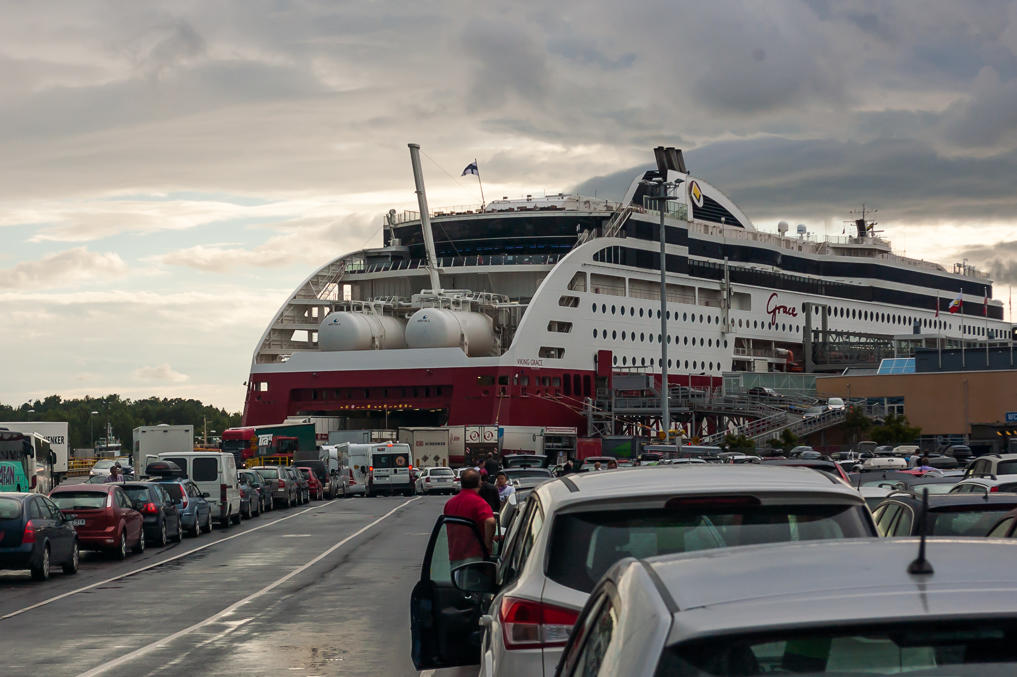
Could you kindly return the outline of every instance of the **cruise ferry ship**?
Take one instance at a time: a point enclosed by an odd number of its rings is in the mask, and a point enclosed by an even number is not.
[[[799,226],[791,233],[782,221],[776,233],[760,231],[728,195],[687,170],[680,149],[655,148],[656,169],[637,174],[621,202],[564,194],[497,200],[481,207],[428,210],[422,198],[422,212],[387,213],[383,246],[344,254],[309,275],[273,317],[254,351],[244,413],[244,425],[278,423],[290,416],[340,416],[348,429],[424,425],[585,425],[584,404],[616,372],[662,373],[660,340],[668,341],[668,382],[695,386],[718,385],[724,372],[801,370],[807,315],[813,327],[872,336],[933,335],[958,340],[1009,338],[1001,302],[992,299],[991,281],[967,265],[948,270],[936,263],[898,256],[865,218],[853,222],[851,235],[820,240]],[[661,336],[660,242],[662,210],[666,241],[666,335]],[[669,200],[656,199],[666,183]],[[424,190],[417,160],[418,195]]]

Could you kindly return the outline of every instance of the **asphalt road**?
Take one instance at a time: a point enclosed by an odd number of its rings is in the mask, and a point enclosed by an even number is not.
[[[80,573],[69,577],[56,570],[48,583],[32,582],[26,572],[0,572],[0,675],[83,675],[296,675],[417,675],[409,659],[409,594],[415,582],[430,529],[446,498],[442,497],[341,499],[267,513],[236,527],[193,538],[116,563],[95,553],[84,553]]]

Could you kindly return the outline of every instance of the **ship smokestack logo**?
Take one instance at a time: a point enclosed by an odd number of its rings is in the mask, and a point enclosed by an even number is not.
[[[702,208],[704,201],[704,195],[697,181],[694,180],[690,182],[689,189],[689,193],[696,207]]]
[[[770,325],[776,325],[776,315],[785,315],[794,318],[798,318],[798,309],[775,303],[779,295],[775,292],[769,296],[766,306],[766,313],[770,315]]]

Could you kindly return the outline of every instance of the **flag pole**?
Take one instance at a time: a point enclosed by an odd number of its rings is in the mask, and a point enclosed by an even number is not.
[[[474,163],[478,168],[477,173],[478,183],[482,199],[482,211],[486,210],[486,202],[483,191],[482,183],[479,171],[479,165],[477,164],[477,160],[475,157]]]
[[[936,325],[937,333],[938,368],[942,372],[942,347],[943,331],[938,321],[940,308],[940,299],[937,292],[936,303],[936,309],[935,316],[937,319]]]
[[[959,311],[960,315],[961,344],[962,368],[966,368],[965,346],[966,342],[965,334],[964,313],[963,288],[959,291],[960,303]]]
[[[989,327],[987,311],[988,307],[987,302],[987,286],[982,289],[984,293],[983,308],[983,316],[985,324],[985,330],[984,334],[985,341],[986,363],[986,369],[990,369],[989,362],[990,358],[989,341]]]
[[[1009,335],[1010,367],[1014,368],[1013,351],[1013,321],[1012,298],[1012,285],[1009,288],[1009,322],[1010,320]]]

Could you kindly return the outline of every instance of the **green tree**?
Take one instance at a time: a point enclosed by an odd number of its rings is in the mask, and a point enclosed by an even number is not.
[[[779,437],[768,440],[768,445],[775,451],[779,450],[785,453],[799,444],[799,440],[798,436],[791,432],[789,429],[785,428],[781,433]]]
[[[872,427],[871,432],[873,440],[882,445],[892,445],[916,443],[921,431],[919,427],[910,426],[906,416],[889,414],[885,419],[882,424]]]
[[[739,435],[728,433],[721,444],[722,448],[727,451],[732,451],[745,453],[749,453],[755,451],[755,443],[749,438],[743,435]]]
[[[848,437],[850,443],[853,447],[872,426],[873,421],[866,416],[863,409],[859,407],[852,407],[847,413],[842,424],[844,430]]]

